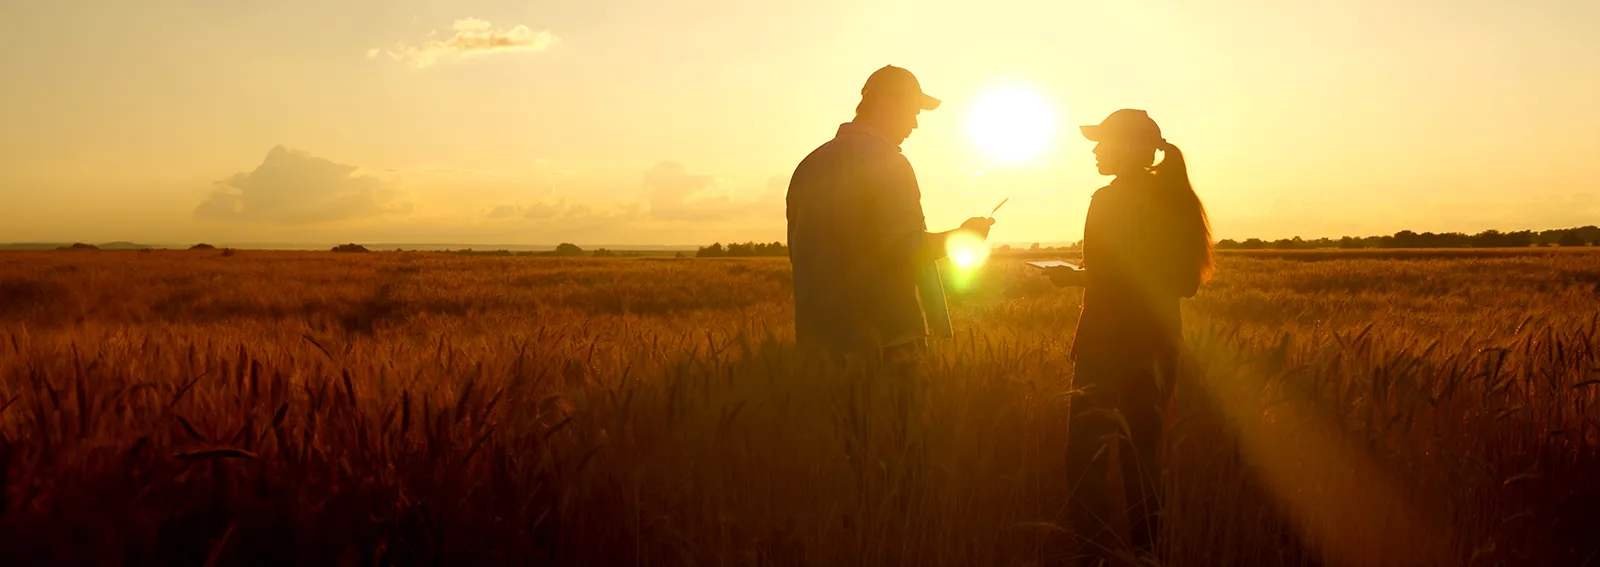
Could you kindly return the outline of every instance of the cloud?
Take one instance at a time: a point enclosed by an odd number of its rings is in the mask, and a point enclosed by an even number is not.
[[[791,181],[791,176],[787,175],[775,176],[768,179],[767,186],[769,192],[786,193]]]
[[[568,215],[571,210],[566,203],[564,199],[554,202],[538,202],[523,209],[523,217],[529,219],[550,219],[563,217]]]
[[[487,218],[496,220],[523,219],[538,221],[587,221],[606,220],[625,221],[642,219],[645,213],[639,203],[617,202],[599,209],[590,204],[569,204],[565,198],[540,200],[526,205],[516,205],[504,204],[495,207],[487,213]]]
[[[514,217],[518,212],[518,208],[511,205],[501,205],[494,208],[487,216],[491,219],[504,219]]]
[[[643,184],[650,208],[650,218],[669,221],[715,221],[748,216],[767,216],[782,212],[783,192],[788,180],[781,178],[768,179],[766,191],[754,201],[736,201],[733,196],[722,190],[713,176],[690,173],[681,163],[663,162],[646,172]]]
[[[666,221],[697,221],[703,223],[756,216],[781,216],[784,193],[789,185],[788,178],[773,178],[766,180],[766,189],[755,200],[736,200],[730,191],[725,191],[713,176],[692,174],[681,162],[662,162],[645,172],[645,194],[650,204],[650,218]]]
[[[629,202],[617,202],[606,205],[570,204],[564,199],[538,201],[527,205],[499,205],[487,214],[491,222],[503,227],[512,228],[519,238],[555,241],[594,242],[616,237],[637,227],[639,221],[647,220],[642,204]]]
[[[295,225],[374,217],[386,214],[410,212],[411,206],[402,190],[390,183],[376,177],[356,174],[359,168],[314,156],[304,151],[278,146],[270,150],[263,162],[253,171],[234,175],[217,183],[217,188],[194,211],[194,218],[209,220],[224,220]]]
[[[398,42],[386,52],[391,58],[416,68],[427,68],[444,59],[521,51],[544,51],[560,40],[549,31],[534,31],[522,24],[508,29],[495,29],[489,22],[474,18],[466,18],[456,21],[450,29],[443,32],[453,35],[442,40],[440,30],[430,32],[427,39],[419,45],[409,45],[404,42]],[[369,58],[374,56],[377,49],[367,51]]]
[[[759,178],[748,184],[727,184],[714,176],[695,172],[678,162],[663,162],[643,172],[640,192],[637,199],[613,200],[595,199],[619,179],[567,187],[562,196],[521,194],[525,201],[497,205],[477,212],[483,223],[514,231],[520,237],[538,240],[592,242],[618,238],[635,242],[658,241],[691,241],[704,238],[704,230],[719,231],[718,235],[761,234],[783,215],[787,177]]]
[[[674,162],[662,162],[645,173],[643,183],[653,216],[662,217],[693,216],[694,208],[690,207],[691,199],[716,187],[716,181],[713,176],[691,174],[684,165]],[[714,207],[728,203],[726,197],[711,197],[700,200],[700,205]]]
[[[496,206],[487,214],[487,218],[494,220],[527,219],[538,220],[559,219],[567,216],[572,209],[563,199],[544,201],[537,201],[529,205],[518,205],[504,204]]]
[[[371,48],[366,53],[366,59],[375,59],[381,52],[381,50],[377,48]]]

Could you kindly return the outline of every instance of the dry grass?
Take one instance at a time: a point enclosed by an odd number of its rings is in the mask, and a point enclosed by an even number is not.
[[[196,251],[0,253],[0,543],[9,564],[340,565],[1062,565],[1076,546],[1064,519],[1069,489],[1061,481],[1070,368],[1064,359],[1080,295],[1053,289],[1023,268],[998,261],[955,287],[954,316],[964,335],[940,348],[914,408],[898,408],[875,369],[822,366],[789,350],[788,273],[784,260],[609,260],[464,257],[425,253],[334,254]],[[1594,558],[1600,411],[1595,406],[1600,364],[1600,254],[1566,253],[1396,259],[1318,254],[1317,258],[1225,256],[1220,277],[1186,308],[1198,376],[1185,384],[1170,435],[1167,565],[1580,565]]]

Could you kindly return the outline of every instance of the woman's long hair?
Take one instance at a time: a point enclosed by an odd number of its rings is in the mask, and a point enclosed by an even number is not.
[[[1181,253],[1187,255],[1191,265],[1198,268],[1196,286],[1209,280],[1214,266],[1213,250],[1209,222],[1204,206],[1194,191],[1189,178],[1185,158],[1178,147],[1163,140],[1156,147],[1164,153],[1162,161],[1150,167],[1164,193],[1171,198],[1172,207],[1170,211],[1178,222],[1178,243]]]

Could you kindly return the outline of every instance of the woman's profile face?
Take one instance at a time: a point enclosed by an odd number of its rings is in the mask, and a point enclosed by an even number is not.
[[[1097,143],[1093,151],[1095,156],[1098,172],[1103,175],[1118,175],[1139,169],[1148,166],[1153,162],[1154,154],[1153,150],[1141,152],[1127,145],[1114,141],[1107,140]]]
[[[1103,175],[1114,175],[1124,170],[1127,154],[1126,148],[1116,143],[1108,141],[1103,141],[1096,144],[1093,151],[1095,156],[1098,172]]]

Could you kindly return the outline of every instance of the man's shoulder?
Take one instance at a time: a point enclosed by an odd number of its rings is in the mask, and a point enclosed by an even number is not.
[[[840,146],[838,138],[833,138],[821,144],[811,151],[801,163],[814,162],[827,159],[833,159],[839,154]]]
[[[797,169],[802,170],[814,167],[836,167],[847,164],[860,167],[884,167],[909,163],[902,154],[885,150],[882,145],[860,140],[858,136],[838,136],[820,145],[804,158]]]

